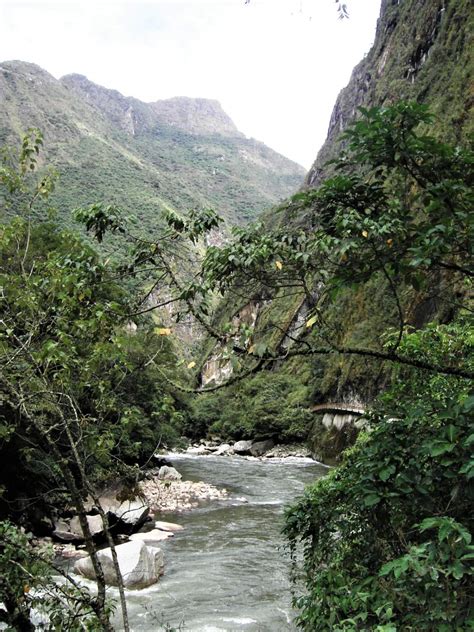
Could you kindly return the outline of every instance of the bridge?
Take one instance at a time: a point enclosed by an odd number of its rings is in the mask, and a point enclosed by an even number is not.
[[[350,414],[362,416],[365,412],[365,408],[361,406],[353,404],[343,403],[324,403],[322,404],[318,404],[310,408],[311,411],[315,413],[333,413]]]

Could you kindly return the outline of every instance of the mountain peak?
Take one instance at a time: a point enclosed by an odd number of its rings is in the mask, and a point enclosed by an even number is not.
[[[36,64],[19,60],[8,60],[0,63],[0,71],[5,74],[20,75],[30,80],[41,79],[55,82],[56,80],[52,75],[38,65]]]
[[[61,83],[69,89],[76,91],[99,108],[123,128],[133,134],[144,127],[152,127],[157,124],[175,128],[188,134],[199,136],[217,135],[239,138],[245,137],[238,129],[217,100],[203,98],[177,97],[146,103],[132,97],[126,97],[118,91],[106,88],[93,82],[83,75],[79,74],[67,74],[60,79]]]
[[[198,135],[211,135],[216,134],[233,137],[243,137],[231,119],[224,111],[219,101],[211,99],[184,97],[180,96],[154,102],[150,104],[160,120],[164,123],[191,134]]]

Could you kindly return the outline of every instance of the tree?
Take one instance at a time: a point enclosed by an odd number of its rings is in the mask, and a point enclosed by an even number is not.
[[[308,594],[296,599],[301,627],[310,630],[374,630],[417,629],[460,630],[473,623],[469,603],[473,572],[467,566],[473,554],[470,538],[473,470],[471,426],[473,401],[468,392],[473,375],[472,308],[468,299],[473,277],[473,149],[448,146],[425,133],[432,119],[424,105],[400,103],[390,107],[360,111],[362,116],[344,134],[347,151],[334,165],[337,174],[318,189],[298,193],[281,212],[282,219],[273,230],[262,223],[234,231],[234,240],[221,247],[207,247],[200,274],[192,284],[177,276],[161,242],[140,240],[131,266],[136,272],[144,265],[166,270],[177,301],[185,305],[217,342],[222,357],[233,361],[234,373],[227,383],[194,390],[213,391],[294,357],[361,357],[387,363],[393,385],[369,416],[370,430],[362,436],[342,467],[316,485],[288,512],[286,532],[293,552],[303,544],[303,577]],[[268,317],[253,328],[236,325],[227,317],[208,319],[210,296],[217,291],[245,302],[251,298],[271,301],[270,314],[275,305],[296,296],[309,310],[304,326],[296,332]],[[355,288],[370,288],[375,284],[382,287],[389,315],[380,334],[354,345],[341,323],[338,302]],[[196,240],[217,223],[209,212],[201,223],[197,214],[187,219],[168,216],[168,238],[178,252],[182,237]],[[428,310],[413,318],[420,303],[434,296],[439,306],[436,321]]]
[[[42,219],[47,198],[54,185],[53,174],[37,175],[36,164],[42,142],[39,132],[31,131],[24,139],[18,157],[11,151],[4,151],[0,173],[3,205],[11,204],[19,215],[0,229],[0,444],[1,466],[0,509],[4,518],[20,518],[29,529],[35,507],[48,517],[57,507],[72,506],[77,512],[97,579],[97,598],[84,591],[77,593],[74,581],[67,576],[67,590],[99,629],[111,630],[110,613],[104,576],[87,520],[85,502],[87,496],[92,497],[98,509],[114,560],[120,594],[124,629],[129,629],[124,592],[108,521],[97,495],[97,487],[112,476],[128,478],[133,485],[138,473],[135,464],[149,459],[167,429],[179,415],[172,394],[160,384],[152,363],[158,358],[163,367],[176,363],[169,341],[153,334],[153,324],[145,322],[136,336],[127,334],[131,299],[125,289],[117,284],[107,263],[78,234],[63,230],[52,221]],[[28,548],[22,537],[15,535],[8,523],[2,523],[0,552],[15,565],[16,575],[6,575],[0,599],[6,604],[8,621],[13,625],[19,615],[26,622],[29,610],[41,601],[36,594],[20,590],[22,580],[27,586],[38,582],[34,570],[50,568],[47,558]],[[52,618],[52,602],[47,599],[43,606]],[[139,399],[146,389],[147,398]],[[137,438],[137,425],[142,436]]]

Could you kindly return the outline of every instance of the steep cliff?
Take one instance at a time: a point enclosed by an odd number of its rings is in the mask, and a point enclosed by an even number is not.
[[[413,100],[429,104],[436,117],[439,135],[446,140],[456,140],[474,130],[472,108],[474,104],[473,77],[474,70],[473,49],[474,17],[472,3],[468,0],[383,0],[374,43],[368,54],[354,69],[349,83],[341,92],[334,107],[329,125],[327,138],[306,178],[306,187],[316,187],[329,172],[325,164],[337,154],[339,146],[338,138],[349,122],[357,116],[357,108],[389,104],[399,100]]]
[[[471,3],[465,0],[383,0],[374,43],[369,53],[354,69],[349,84],[339,95],[331,117],[327,139],[305,180],[305,190],[318,187],[324,179],[333,174],[333,166],[327,162],[338,156],[342,146],[339,137],[349,123],[358,116],[358,108],[388,105],[400,100],[412,100],[428,104],[436,117],[432,132],[445,141],[455,142],[466,138],[474,129],[473,106],[473,52],[472,39],[474,12]],[[312,389],[312,402],[368,402],[385,387],[390,378],[389,369],[376,361],[351,357],[333,356],[311,359],[295,358],[274,366],[274,370],[297,376]],[[363,347],[378,343],[381,334],[392,324],[396,325],[397,315],[393,301],[387,300],[387,287],[384,279],[372,279],[369,283],[353,291],[348,289],[328,308],[324,316],[328,326],[336,329],[344,344]],[[283,330],[291,333],[292,337],[311,337],[304,324],[308,304],[304,295],[277,300],[266,292],[266,300],[255,319],[264,340],[285,350]],[[410,323],[418,327],[428,320],[442,320],[449,317],[444,304],[435,299],[407,291],[403,298]],[[297,225],[306,226],[307,208],[300,210],[297,203],[289,201],[265,215],[268,227]],[[336,443],[340,449],[355,437],[349,433],[342,439],[338,428],[325,428],[319,418],[312,434],[316,453],[330,453]],[[280,335],[273,340],[267,334],[269,322]],[[227,317],[239,313],[240,305],[233,309],[229,302]],[[260,299],[257,292],[252,301]]]

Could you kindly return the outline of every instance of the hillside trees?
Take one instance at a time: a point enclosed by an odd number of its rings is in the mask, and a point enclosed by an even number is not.
[[[431,297],[442,304],[445,314],[463,305],[466,288],[473,276],[472,257],[472,151],[446,145],[419,131],[419,124],[429,125],[431,117],[425,106],[404,103],[388,108],[364,110],[363,116],[344,134],[349,151],[338,160],[339,173],[315,190],[302,191],[295,196],[285,210],[291,224],[267,230],[262,224],[236,231],[236,240],[221,248],[209,248],[204,263],[204,277],[209,285],[216,284],[222,292],[230,291],[245,296],[270,294],[274,301],[293,292],[306,296],[311,311],[305,327],[312,334],[294,337],[291,349],[284,353],[257,345],[248,345],[248,355],[267,359],[293,356],[343,354],[371,357],[472,378],[472,372],[461,363],[451,366],[399,354],[399,344],[404,334],[410,328],[415,294],[419,304]],[[364,347],[348,344],[343,331],[327,319],[328,309],[342,294],[374,278],[386,286],[387,313],[395,313],[388,324],[393,327],[387,346],[374,339]],[[449,278],[443,274],[447,269],[453,273]]]
[[[97,488],[106,481],[122,478],[132,485],[137,481],[137,465],[149,459],[161,441],[169,441],[181,421],[180,404],[159,378],[155,368],[158,361],[163,368],[175,365],[175,356],[168,339],[156,336],[145,320],[135,336],[127,331],[131,301],[124,287],[117,284],[107,264],[77,233],[62,230],[51,220],[44,221],[40,215],[48,210],[42,207],[54,185],[53,174],[36,175],[36,165],[42,142],[39,133],[32,131],[24,140],[18,156],[11,151],[4,151],[0,172],[2,206],[12,205],[18,216],[0,228],[0,443],[1,470],[0,517],[23,521],[24,526],[49,530],[48,521],[55,512],[69,505],[77,512],[96,573],[98,590],[96,599],[80,590],[72,604],[82,604],[100,629],[111,630],[104,578],[87,522],[84,501],[89,494],[98,506],[112,549],[113,545],[106,517],[97,498]],[[1,586],[0,600],[7,606],[7,620],[14,625],[16,620],[28,620],[29,609],[38,603],[38,596],[22,590],[22,586],[38,584],[32,568],[49,568],[46,557],[25,548],[24,538],[15,535],[8,523],[2,523],[0,548],[2,557],[9,560]],[[120,583],[124,630],[128,628],[123,588]],[[84,629],[76,608],[74,614],[78,629]],[[46,602],[51,616],[51,602]]]
[[[206,277],[225,290],[251,295],[258,288],[277,297],[295,290],[305,294],[311,307],[301,334],[291,336],[291,348],[271,347],[255,333],[246,350],[257,365],[299,356],[351,358],[355,356],[371,358],[389,363],[391,385],[375,404],[367,427],[340,467],[308,489],[303,498],[287,511],[285,531],[294,560],[299,625],[306,630],[465,630],[473,626],[472,589],[474,471],[472,378],[474,368],[472,303],[470,299],[473,274],[473,154],[471,149],[444,145],[426,133],[431,117],[424,106],[403,103],[387,108],[366,110],[345,134],[347,153],[336,162],[339,173],[316,190],[298,193],[288,211],[293,217],[293,225],[264,232],[261,226],[240,231],[235,242],[221,249],[209,249],[204,267]],[[383,329],[354,343],[344,329],[338,302],[353,291],[373,287],[374,282],[385,288],[386,318],[380,317]],[[436,301],[437,310],[418,309],[428,299]]]

